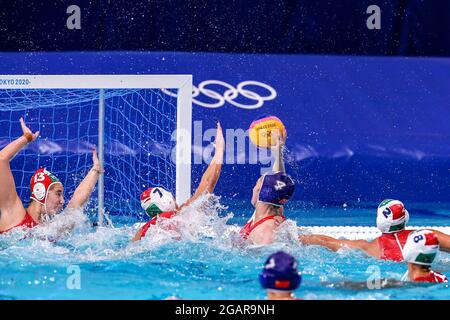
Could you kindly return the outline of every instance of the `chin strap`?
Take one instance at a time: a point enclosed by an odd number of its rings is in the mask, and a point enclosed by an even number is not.
[[[51,187],[56,184],[60,183],[62,182],[57,181],[52,183],[48,186],[48,187],[44,200],[44,205],[43,203],[44,207],[45,215],[46,217],[50,216],[48,214],[46,203],[47,203],[47,198],[49,194],[50,190]]]
[[[45,216],[48,216],[47,207],[46,205],[47,201],[48,193],[50,192],[47,192],[47,193],[44,200],[44,205],[43,203],[44,207],[44,212]],[[43,220],[42,218],[41,220]]]

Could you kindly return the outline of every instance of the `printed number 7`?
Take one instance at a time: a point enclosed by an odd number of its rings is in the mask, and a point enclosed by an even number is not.
[[[162,198],[163,194],[162,196],[162,193],[159,188],[155,188],[153,192],[151,193],[158,193],[160,198]]]

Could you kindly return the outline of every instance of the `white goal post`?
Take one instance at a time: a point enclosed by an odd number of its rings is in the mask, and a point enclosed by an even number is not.
[[[104,112],[103,93],[105,89],[178,89],[176,108],[176,174],[176,199],[178,203],[182,203],[189,199],[191,192],[191,161],[192,119],[192,75],[0,75],[0,89],[22,90],[26,93],[28,89],[36,90],[43,89],[98,89],[98,141],[99,160],[103,162],[104,152],[104,124],[105,119]],[[104,193],[103,175],[102,174],[98,186],[99,199],[98,213],[99,223],[103,223],[104,203],[103,205]],[[4,105],[4,111],[9,106]],[[2,105],[0,100],[0,109]]]

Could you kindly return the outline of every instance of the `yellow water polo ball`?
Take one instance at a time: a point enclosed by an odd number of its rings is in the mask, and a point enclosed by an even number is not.
[[[280,119],[274,116],[268,115],[270,116],[263,116],[253,121],[250,126],[249,131],[249,136],[251,141],[256,145],[263,148],[268,148],[275,145],[276,141],[272,137],[274,132],[278,132],[284,139],[286,136],[286,130],[284,125]]]

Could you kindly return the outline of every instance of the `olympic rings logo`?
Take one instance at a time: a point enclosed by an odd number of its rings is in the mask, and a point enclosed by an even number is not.
[[[250,80],[241,82],[235,87],[225,82],[218,80],[207,80],[200,83],[197,87],[193,85],[192,102],[200,106],[207,108],[218,108],[223,106],[227,102],[239,108],[246,109],[255,109],[259,108],[267,101],[275,99],[277,95],[277,93],[274,88],[262,82]],[[245,88],[249,86],[257,86],[268,91],[268,95],[261,95]],[[222,94],[206,87],[211,85],[222,86],[226,89]],[[218,102],[208,103],[195,99],[201,94]],[[255,101],[254,103],[245,104],[234,100],[239,96]],[[162,89],[163,92],[168,95],[173,97],[177,97],[177,94],[166,89]]]

